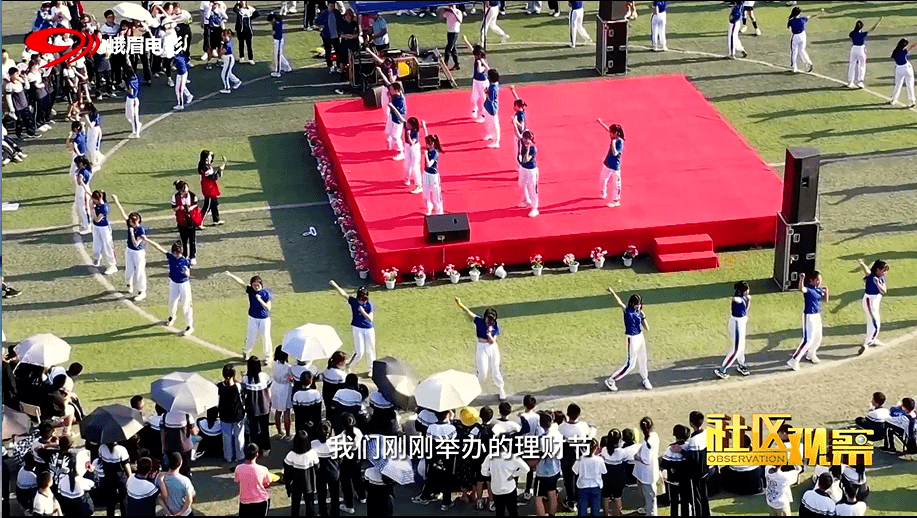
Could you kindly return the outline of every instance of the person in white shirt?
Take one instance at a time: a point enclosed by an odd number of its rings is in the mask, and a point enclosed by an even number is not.
[[[492,425],[492,432],[494,437],[505,435],[512,437],[520,433],[522,429],[521,424],[517,421],[513,421],[509,420],[509,416],[512,412],[512,405],[508,402],[504,401],[499,404],[498,409],[500,416]]]
[[[834,499],[828,494],[834,481],[831,473],[822,473],[818,478],[816,488],[806,492],[801,499],[798,516],[831,516],[836,514],[836,505]]]
[[[61,508],[59,504],[51,490],[52,480],[52,475],[49,470],[38,475],[37,479],[39,488],[34,498],[31,511],[33,516],[62,516]]]
[[[888,408],[883,407],[886,401],[886,396],[881,392],[875,392],[872,396],[871,402],[865,417],[859,417],[855,419],[856,426],[873,431],[872,440],[875,441],[883,436],[886,422],[890,416],[890,412]]]
[[[577,500],[576,485],[576,476],[572,469],[577,457],[577,446],[584,444],[589,436],[589,427],[587,423],[579,421],[581,410],[577,404],[570,404],[567,408],[567,420],[558,426],[558,431],[564,439],[563,456],[561,464],[564,487],[564,506],[571,510],[575,509]]]
[[[866,516],[867,504],[862,501],[858,501],[858,487],[853,485],[846,487],[844,498],[839,502],[835,506],[837,516]]]
[[[645,501],[644,507],[646,516],[657,516],[656,492],[656,484],[659,478],[658,458],[659,454],[659,437],[653,430],[653,422],[651,418],[645,416],[640,422],[640,428],[644,436],[640,449],[635,457],[634,475],[637,480]]]
[[[539,415],[539,427],[543,434],[540,438],[542,456],[536,465],[535,470],[536,479],[535,484],[535,504],[537,516],[555,516],[557,509],[557,483],[561,473],[561,462],[563,439],[558,430],[551,413],[545,412]]]
[[[803,469],[799,466],[788,466],[770,466],[766,469],[765,474],[766,486],[765,493],[766,503],[770,507],[772,516],[790,516],[792,511],[790,505],[793,500],[791,487],[798,479],[799,474]]]
[[[601,516],[602,510],[602,498],[601,493],[603,485],[603,476],[608,472],[604,461],[598,453],[598,443],[593,439],[589,445],[589,449],[586,455],[576,460],[572,468],[577,477],[576,482],[579,512],[579,516],[588,516],[587,509],[591,510],[591,516]]]
[[[504,512],[510,516],[517,516],[517,478],[530,472],[528,464],[520,458],[517,452],[513,451],[508,455],[499,453],[495,456],[488,456],[484,461],[481,468],[481,474],[485,477],[490,477],[490,488],[496,508],[496,516],[504,516]]]
[[[457,51],[457,41],[459,36],[464,15],[455,5],[449,5],[444,11],[442,16],[446,20],[447,28],[447,41],[444,53],[444,62],[448,67],[450,56],[454,63],[450,70],[460,70]]]

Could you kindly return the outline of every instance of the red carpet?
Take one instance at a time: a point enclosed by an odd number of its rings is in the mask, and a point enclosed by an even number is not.
[[[715,248],[773,242],[777,214],[781,203],[782,181],[685,77],[674,75],[518,87],[517,92],[528,104],[527,117],[538,147],[541,216],[528,219],[528,210],[515,207],[520,202],[511,124],[512,95],[505,84],[501,92],[502,148],[489,150],[482,139],[485,127],[470,120],[469,90],[408,94],[408,115],[425,119],[431,132],[439,135],[446,150],[440,161],[445,212],[468,212],[471,225],[471,242],[447,245],[444,259],[462,269],[468,255],[479,255],[488,263],[523,264],[538,252],[548,261],[558,261],[568,252],[587,262],[590,249],[601,246],[618,255],[629,245],[636,245],[642,253],[653,253],[654,238],[708,234]],[[403,163],[390,160],[394,153],[386,151],[381,110],[366,110],[359,99],[316,104],[315,111],[319,130],[330,149],[343,192],[371,257],[373,279],[381,282],[381,268],[395,267],[406,273],[417,263],[440,272],[444,266],[442,248],[423,243],[423,195],[410,193],[403,183]],[[623,126],[627,138],[622,165],[623,186],[622,206],[608,209],[600,196],[599,175],[610,139],[595,118]]]

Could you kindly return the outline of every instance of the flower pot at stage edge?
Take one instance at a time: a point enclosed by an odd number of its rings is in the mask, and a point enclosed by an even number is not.
[[[364,280],[368,278],[369,272],[368,270],[361,270],[360,269],[359,274],[360,279]]]
[[[461,277],[460,274],[453,274],[455,275],[451,275],[450,278],[451,283],[455,284],[459,283]]]
[[[476,270],[472,269],[474,270],[470,270],[469,275],[472,281],[473,282],[477,282],[480,278],[480,270]]]
[[[579,267],[579,263],[578,262],[573,264],[568,265],[569,270],[571,273],[575,273],[577,272]]]
[[[604,257],[600,259],[595,261],[594,262],[594,266],[598,269],[602,269],[604,265],[605,259]]]
[[[622,258],[623,264],[626,267],[631,267],[633,262],[633,258]]]
[[[350,251],[351,258],[354,259],[356,255],[356,250],[353,248],[351,248]]]
[[[502,265],[500,266],[499,266],[494,270],[494,274],[496,278],[502,279],[506,277],[507,273]]]
[[[541,276],[543,271],[543,267],[532,267],[533,273],[536,276]]]
[[[420,287],[424,286],[426,277],[415,277],[415,280],[416,286]]]
[[[386,288],[390,290],[394,289],[395,287],[395,281],[393,280],[386,280],[385,283]]]

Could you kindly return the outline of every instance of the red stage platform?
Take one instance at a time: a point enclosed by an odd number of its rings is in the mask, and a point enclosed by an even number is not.
[[[527,218],[528,209],[515,207],[520,202],[511,121],[512,96],[505,84],[501,94],[502,148],[487,149],[482,125],[470,119],[469,90],[408,94],[408,114],[425,120],[431,132],[440,135],[445,152],[440,161],[445,212],[468,212],[472,241],[445,246],[445,261],[463,269],[468,255],[479,255],[488,263],[523,264],[539,252],[548,261],[559,261],[568,252],[588,261],[589,251],[598,245],[618,255],[629,245],[636,245],[642,253],[654,253],[654,239],[686,236],[689,243],[706,234],[715,248],[773,242],[783,182],[744,139],[721,116],[685,76],[671,75],[518,87],[517,92],[528,104],[527,117],[538,147],[541,216]],[[386,151],[382,111],[365,109],[359,99],[319,103],[314,107],[318,130],[328,149],[343,194],[370,257],[373,279],[381,282],[380,269],[394,267],[407,274],[415,264],[441,272],[444,266],[442,247],[424,243],[424,207],[421,194],[410,194],[403,182],[403,163],[390,160],[395,152]],[[609,142],[608,134],[596,123],[596,118],[623,126],[627,139],[622,163],[623,191],[621,207],[607,208],[600,196],[599,175]],[[691,253],[672,256],[668,269],[676,269],[680,259],[686,268],[716,266],[691,260]]]

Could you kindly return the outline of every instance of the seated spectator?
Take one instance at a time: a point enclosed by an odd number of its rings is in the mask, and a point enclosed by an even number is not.
[[[764,489],[764,466],[743,466],[735,465],[733,466],[723,466],[720,470],[723,489],[731,493],[739,495],[751,495],[760,494]],[[750,447],[750,441],[747,434],[743,434],[741,438],[741,447]]]
[[[192,507],[195,491],[190,479],[181,474],[183,458],[181,453],[174,451],[169,454],[167,459],[171,470],[160,478],[159,483],[160,492],[159,501],[166,516],[188,516],[192,514]]]
[[[872,440],[877,441],[880,437],[884,437],[885,423],[889,417],[889,410],[883,407],[886,401],[886,396],[881,392],[875,392],[872,397],[870,406],[865,416],[856,418],[855,422],[857,426],[873,431]]]
[[[864,465],[861,463],[856,466],[847,466],[842,470],[841,481],[841,487],[845,495],[851,487],[855,489],[858,501],[866,502],[870,491],[867,482]]]
[[[314,383],[313,374],[309,371],[305,371],[301,374],[299,386],[304,387],[299,390],[294,390],[292,400],[294,415],[295,427],[297,432],[302,431],[307,432],[309,437],[318,437],[321,431],[322,414],[324,401],[320,392],[314,388]]]
[[[791,516],[791,504],[793,500],[791,486],[797,482],[802,468],[799,466],[785,465],[787,466],[769,466],[766,471],[766,489],[765,493],[767,505],[771,510],[773,516]]]
[[[906,453],[917,453],[917,436],[917,413],[915,413],[915,401],[911,398],[904,398],[899,407],[892,407],[889,411],[889,416],[886,422],[884,446],[879,450],[883,452],[896,454],[897,450],[895,446],[895,438],[898,438],[902,443],[902,450]]]
[[[801,499],[798,514],[799,517],[810,516],[826,516],[835,515],[836,507],[835,501],[829,493],[834,481],[831,473],[825,472],[818,477],[816,487],[806,492]]]
[[[199,419],[197,423],[199,441],[196,446],[196,452],[195,459],[204,457],[213,458],[220,458],[223,456],[222,423],[218,417],[219,411],[219,407],[215,407],[208,410],[206,417]]]
[[[38,488],[33,500],[31,510],[33,516],[62,516],[61,508],[57,500],[51,490],[52,482],[52,474],[48,470],[39,474],[37,478]]]
[[[42,376],[44,371],[42,367],[20,362],[13,371],[18,400],[22,403],[25,403],[40,407],[46,402],[47,388],[42,389]]]
[[[69,379],[65,374],[60,374],[54,378],[45,398],[42,405],[40,406],[43,418],[49,418],[55,428],[63,428],[63,435],[70,435],[72,426],[76,419],[76,410],[72,402],[71,393],[65,388]]]
[[[836,516],[866,516],[867,504],[859,498],[857,486],[846,486],[844,498],[836,504]]]
[[[819,477],[823,474],[829,474],[832,478],[832,484],[828,492],[832,499],[836,502],[840,501],[843,496],[843,491],[841,488],[841,474],[845,466],[822,466],[820,465],[815,467],[814,473],[812,479],[814,485],[813,489],[817,488]]]
[[[126,485],[126,516],[154,516],[156,512],[156,505],[160,492],[160,488],[156,481],[157,473],[153,473],[153,461],[148,457],[142,457],[137,464],[137,471],[128,478]]]
[[[31,509],[33,500],[38,489],[38,474],[36,471],[36,464],[33,455],[25,455],[24,462],[17,475],[15,492],[17,501],[22,508],[26,510]]]

